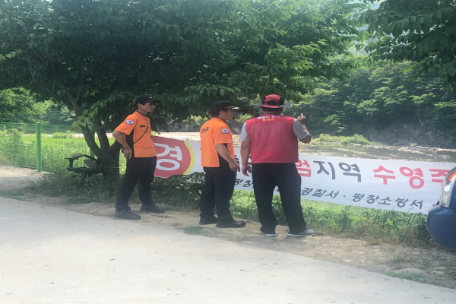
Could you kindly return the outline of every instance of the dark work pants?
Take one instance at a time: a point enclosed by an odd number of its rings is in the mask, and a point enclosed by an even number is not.
[[[236,171],[231,171],[229,167],[203,167],[205,174],[205,184],[200,199],[200,204],[201,218],[208,218],[214,216],[214,208],[216,211],[220,221],[229,220],[233,218],[230,212],[230,202],[234,189],[236,178]]]
[[[303,216],[302,208],[300,203],[301,197],[301,178],[297,171],[296,165],[292,163],[263,163],[252,165],[252,176],[255,198],[258,210],[259,219],[262,226],[261,231],[265,233],[271,233],[275,231],[277,221],[273,211],[272,204],[273,193],[276,186],[279,190],[284,214],[288,223],[290,233],[299,233],[306,229],[306,223]]]
[[[140,201],[145,205],[154,205],[151,190],[152,192],[151,185],[154,179],[154,172],[156,167],[157,159],[156,157],[147,157],[143,158],[132,158],[127,161],[126,172],[117,193],[116,206],[116,211],[126,211],[131,210],[128,203],[131,195],[136,185],[138,185],[138,192]]]

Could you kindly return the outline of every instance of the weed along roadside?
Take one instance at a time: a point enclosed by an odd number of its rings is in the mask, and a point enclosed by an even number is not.
[[[168,211],[162,215],[143,214],[140,223],[166,229],[173,229],[189,234],[223,239],[265,249],[291,253],[326,261],[342,264],[405,279],[456,289],[456,254],[445,250],[430,240],[426,230],[425,216],[328,204],[310,201],[302,201],[310,225],[317,231],[315,236],[299,239],[286,238],[287,226],[278,225],[276,238],[265,238],[259,232],[259,225],[256,219],[256,207],[251,193],[236,191],[232,201],[234,215],[247,221],[246,229],[218,229],[213,226],[198,226],[199,213],[196,208],[198,204],[198,183],[190,183],[182,177],[176,177],[172,179],[161,179],[156,183],[155,196],[159,205]],[[0,166],[1,179],[0,186],[0,195],[17,199],[104,217],[112,217],[113,211],[112,199],[117,185],[94,177],[84,180],[56,174],[38,173],[33,170],[8,166]],[[140,205],[137,197],[132,197],[132,210],[138,210]],[[67,190],[65,194],[57,190],[61,187]],[[284,220],[282,215],[278,214],[279,219]],[[197,181],[197,176],[191,177]]]

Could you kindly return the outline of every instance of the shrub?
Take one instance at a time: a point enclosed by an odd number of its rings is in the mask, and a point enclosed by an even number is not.
[[[168,205],[173,205],[186,208],[198,208],[200,196],[202,191],[204,180],[204,173],[193,173],[189,175],[183,175],[173,176],[166,179],[164,178],[156,178],[153,184],[154,194],[154,198],[157,202],[161,202]]]
[[[341,143],[344,145],[356,144],[365,145],[371,145],[371,142],[367,140],[364,136],[357,134],[353,135],[355,136],[349,137],[342,137]]]
[[[118,180],[115,180],[103,177],[100,175],[93,175],[87,178],[82,175],[78,175],[67,172],[48,174],[33,186],[33,191],[48,196],[63,196],[67,198],[69,203],[75,204],[95,202],[114,202],[115,197],[118,186]]]
[[[1,155],[6,159],[8,163],[13,165],[26,167],[29,166],[33,168],[33,163],[35,151],[33,144],[25,143],[22,139],[22,134],[16,129],[8,129],[9,136],[7,136],[1,141],[0,150]]]

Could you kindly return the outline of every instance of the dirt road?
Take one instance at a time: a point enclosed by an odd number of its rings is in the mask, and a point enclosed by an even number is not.
[[[142,215],[141,224],[164,229],[176,230],[186,234],[198,235],[227,240],[247,245],[286,253],[290,253],[367,270],[416,280],[422,282],[456,289],[456,253],[443,250],[405,247],[397,245],[375,245],[359,240],[337,238],[320,234],[302,239],[290,239],[286,237],[287,227],[279,226],[277,230],[278,236],[274,238],[267,238],[259,233],[259,226],[257,222],[250,221],[244,229],[217,229],[214,225],[204,226],[198,226],[198,213],[194,211],[174,211],[162,205],[168,211],[163,215]],[[12,197],[34,203],[72,210],[82,213],[111,218],[113,213],[113,207],[111,203],[64,204],[62,198],[52,198],[28,193],[23,189],[46,174],[29,169],[6,166],[0,166],[0,196]],[[137,211],[140,205],[132,202],[132,208]]]
[[[255,304],[266,303],[289,304],[310,303],[323,304],[336,303],[379,304],[390,303],[415,304],[454,303],[456,299],[456,290],[393,278],[380,274],[338,264],[325,262],[295,254],[274,251],[230,241],[187,234],[168,226],[154,224],[158,218],[150,218],[151,222],[118,220],[108,216],[95,216],[47,206],[6,198],[0,196],[0,303],[12,304],[67,303],[119,304],[130,303],[168,303],[172,304],[205,303],[246,303]]]

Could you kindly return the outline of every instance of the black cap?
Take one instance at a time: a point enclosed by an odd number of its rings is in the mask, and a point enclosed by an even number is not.
[[[135,100],[136,105],[137,104],[139,103],[144,105],[146,103],[151,102],[149,103],[154,103],[161,102],[161,100],[156,99],[148,95],[140,95],[142,96],[138,96]]]
[[[213,103],[210,110],[209,109],[209,114],[212,116],[218,116],[221,110],[222,111],[226,111],[229,109],[236,110],[240,109],[239,108],[232,105],[231,101],[227,100],[221,100]]]

